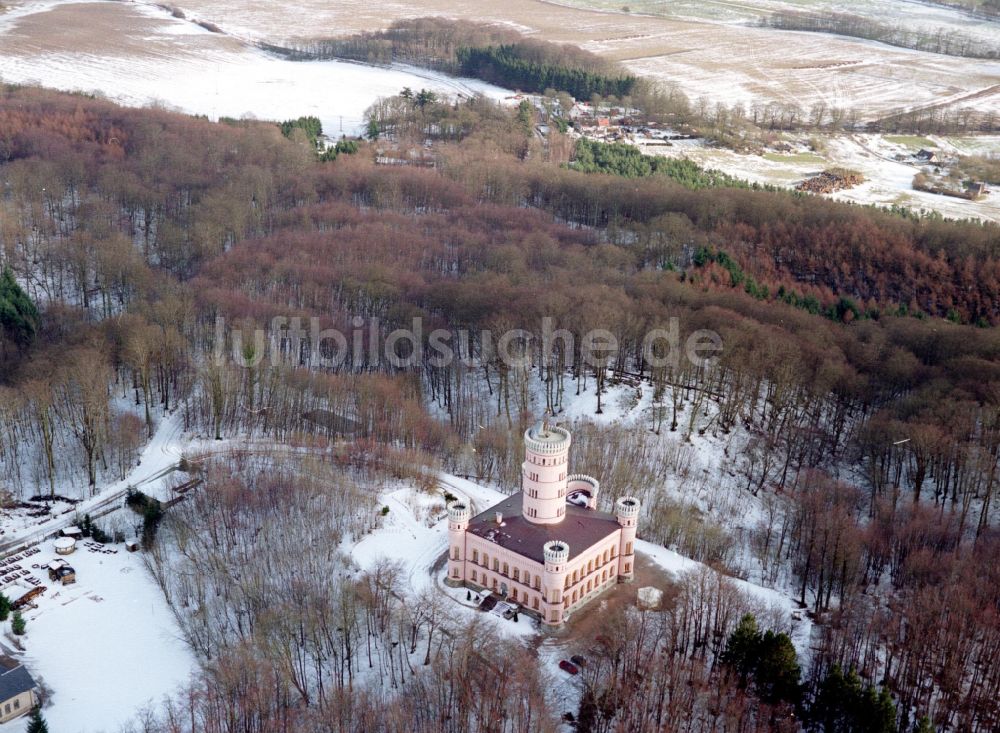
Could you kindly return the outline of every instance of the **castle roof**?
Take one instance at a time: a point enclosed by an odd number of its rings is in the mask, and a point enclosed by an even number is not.
[[[543,547],[546,542],[558,540],[569,544],[570,561],[621,528],[614,515],[569,504],[562,522],[552,524],[539,524],[530,522],[522,515],[522,492],[517,492],[476,516],[471,521],[468,528],[469,532],[541,564],[544,563]],[[502,513],[502,524],[498,525],[496,521],[497,512]]]

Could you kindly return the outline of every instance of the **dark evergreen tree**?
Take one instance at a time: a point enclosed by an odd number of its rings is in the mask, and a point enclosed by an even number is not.
[[[757,658],[753,674],[757,693],[764,701],[772,703],[783,702],[797,703],[800,697],[800,669],[795,648],[787,634],[768,630],[760,639]]]
[[[5,267],[0,275],[0,376],[17,362],[15,356],[29,347],[37,335],[39,316],[36,306],[15,280],[12,271]]]
[[[755,617],[751,614],[746,614],[741,619],[735,630],[731,633],[721,657],[722,662],[733,669],[739,676],[744,686],[755,667],[759,652],[761,637]]]
[[[6,621],[10,615],[11,609],[11,600],[4,594],[0,593],[0,621]]]
[[[865,686],[853,669],[845,675],[839,666],[834,665],[820,683],[815,699],[808,712],[809,727],[813,730],[829,733],[894,733],[897,729],[897,714],[894,702],[886,689],[879,691],[872,685]]]
[[[49,730],[46,722],[43,717],[39,708],[35,708],[32,712],[28,720],[28,724],[26,729],[26,733],[48,733]]]
[[[829,733],[847,733],[852,730],[853,721],[856,716],[855,707],[862,691],[861,681],[852,670],[846,677],[839,666],[835,664],[821,682],[814,701],[810,709],[810,719],[814,728]]]

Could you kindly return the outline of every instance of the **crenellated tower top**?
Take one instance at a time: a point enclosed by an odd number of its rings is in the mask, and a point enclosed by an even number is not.
[[[449,528],[453,530],[464,530],[468,525],[471,519],[471,509],[467,502],[457,500],[448,505]]]
[[[546,566],[558,566],[567,562],[569,557],[569,547],[567,543],[557,540],[546,542],[543,546],[543,553]]]
[[[522,489],[523,515],[527,521],[536,524],[554,524],[562,521],[566,513],[567,469],[571,437],[568,430],[541,422],[526,431],[524,435],[525,459],[522,465]]]
[[[615,513],[618,518],[634,518],[638,516],[640,511],[641,505],[640,501],[636,498],[631,496],[625,496],[617,499],[615,503]]]
[[[556,426],[549,426],[543,422],[528,429],[524,435],[526,451],[539,455],[556,455],[562,453],[568,453],[571,443],[571,435],[567,429]]]

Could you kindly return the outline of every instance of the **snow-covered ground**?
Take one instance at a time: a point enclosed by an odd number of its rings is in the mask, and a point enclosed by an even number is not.
[[[135,106],[157,105],[215,119],[223,117],[283,120],[311,114],[321,120],[328,135],[362,133],[364,110],[379,98],[396,94],[405,87],[430,89],[441,94],[483,94],[499,100],[510,92],[477,80],[459,79],[425,70],[401,66],[387,68],[337,61],[294,62],[272,55],[225,34],[213,33],[187,19],[176,18],[154,5],[111,2],[62,2],[48,0],[26,5],[0,17],[0,80],[10,83],[35,84],[62,90],[98,93],[118,102]],[[44,29],[72,22],[77,26],[51,35]]]
[[[43,568],[31,571],[49,589],[36,600],[37,608],[26,610],[27,634],[21,639],[26,652],[20,657],[33,676],[50,691],[43,711],[51,730],[90,733],[115,731],[149,703],[155,704],[185,681],[197,664],[184,642],[163,596],[143,566],[141,555],[126,552],[122,546],[108,546],[104,552],[94,552],[79,543],[77,551],[65,558],[76,570],[77,583],[63,587],[49,580]],[[40,546],[42,551],[21,562],[40,565],[57,558],[50,540]],[[2,733],[24,730],[23,719],[0,725]]]
[[[467,590],[448,587],[443,583],[448,568],[438,562],[446,551],[448,543],[448,524],[443,493],[427,494],[406,485],[388,492],[380,497],[381,503],[389,509],[380,527],[356,542],[347,542],[344,548],[361,569],[368,570],[384,560],[400,563],[411,593],[418,594],[430,589],[447,597],[450,611],[454,612],[453,620],[469,621],[477,617],[507,637],[529,637],[538,632],[538,623],[528,615],[520,615],[518,621],[506,620],[497,615],[479,613],[474,600],[467,601]],[[440,481],[442,488],[468,500],[479,510],[499,501],[505,496],[498,491],[449,475],[442,475]]]
[[[996,105],[1000,77],[1000,62],[921,52],[831,34],[799,33],[759,27],[758,18],[778,9],[822,9],[866,15],[885,23],[995,42],[997,24],[968,16],[960,11],[907,0],[852,0],[847,5],[829,0],[728,0],[664,2],[660,0],[640,0],[626,5],[616,0],[511,0],[499,3],[471,3],[466,0],[399,0],[383,5],[359,0],[275,0],[253,3],[242,0],[171,0],[189,16],[210,21],[242,37],[272,40],[341,36],[384,28],[396,19],[435,16],[499,23],[544,40],[575,44],[627,65],[633,71],[680,87],[693,101],[705,96],[711,103],[795,103],[807,111],[815,102],[858,110],[864,118],[879,116],[901,108],[959,102],[964,106]]]
[[[685,157],[706,168],[716,169],[748,181],[789,187],[830,167],[843,167],[860,171],[867,181],[862,185],[829,195],[840,200],[887,206],[895,204],[920,211],[936,211],[947,217],[959,219],[974,218],[1000,222],[1000,195],[994,191],[978,202],[913,190],[912,181],[921,168],[913,163],[896,160],[895,155],[916,152],[916,147],[894,142],[891,135],[862,134],[822,137],[825,149],[817,153],[805,151],[808,135],[785,135],[795,149],[789,153],[743,154],[727,149],[706,146],[702,140],[675,140],[667,147],[655,139],[638,137],[634,141],[645,154],[679,158]],[[1000,155],[1000,139],[996,136],[943,137],[927,136],[931,146],[946,152],[967,155]]]

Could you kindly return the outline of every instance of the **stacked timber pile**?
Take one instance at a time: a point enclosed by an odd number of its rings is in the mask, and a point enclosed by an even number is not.
[[[848,189],[861,184],[865,179],[859,172],[841,168],[832,168],[801,182],[796,186],[797,190],[815,193],[832,193],[839,190]]]

